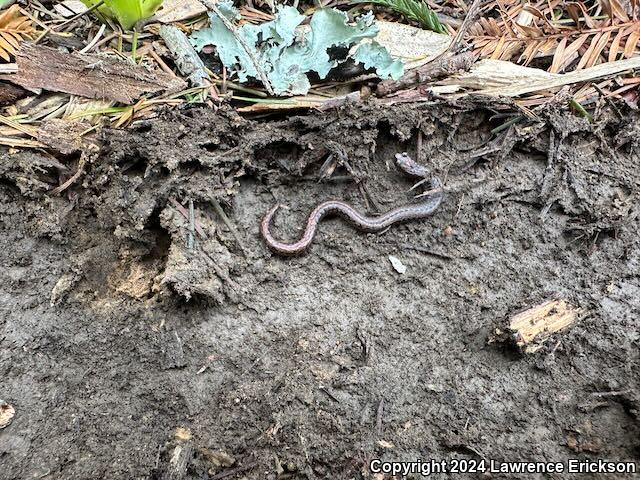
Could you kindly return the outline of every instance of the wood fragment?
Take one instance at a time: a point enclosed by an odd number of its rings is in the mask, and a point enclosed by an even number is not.
[[[15,415],[15,410],[13,406],[9,404],[2,400],[0,400],[0,429],[7,427],[12,421],[12,420]]]
[[[480,15],[483,4],[483,0],[474,0],[471,6],[470,6],[464,19],[449,47],[448,52],[454,55],[459,53],[469,30],[471,27],[477,20]]]
[[[547,80],[556,78],[560,75],[550,73],[540,69],[518,65],[511,62],[500,60],[483,59],[475,63],[468,72],[452,75],[437,82],[437,86],[448,85],[473,90],[503,89],[510,86]]]
[[[574,323],[582,312],[564,300],[559,300],[552,300],[530,308],[511,317],[506,328],[507,334],[500,329],[496,329],[496,336],[494,340],[502,341],[509,340],[513,342],[522,353],[533,353],[539,350],[543,345],[553,334],[566,329]]]
[[[231,233],[243,254],[246,258],[246,251],[243,243],[235,227],[231,221],[222,208],[219,202],[215,198],[211,198],[211,202],[217,215],[221,218]]]
[[[383,97],[403,89],[409,88],[419,84],[430,82],[440,78],[448,76],[461,71],[468,71],[475,60],[475,55],[471,52],[465,52],[451,56],[444,56],[432,62],[408,72],[398,80],[389,80],[381,82],[376,89],[376,93],[379,97]]]
[[[161,477],[165,480],[181,480],[186,477],[189,464],[193,457],[194,449],[190,438],[180,438],[176,437],[177,444],[172,451],[166,474]]]
[[[16,63],[8,63],[4,64],[0,64],[0,74],[8,74],[15,73],[18,71],[18,67]]]
[[[185,34],[175,26],[161,26],[159,34],[164,40],[167,47],[171,52],[175,60],[176,65],[181,73],[187,77],[192,86],[210,86],[209,76],[203,62],[194,49]]]
[[[143,67],[102,55],[60,52],[56,49],[24,43],[17,56],[18,73],[0,76],[0,80],[5,80],[29,90],[45,89],[51,91],[62,92],[89,98],[111,100],[127,104],[131,104],[145,94],[174,93],[186,88],[186,83],[181,79],[169,75],[163,72],[152,72]]]
[[[498,96],[515,97],[529,93],[552,90],[556,89],[562,86],[591,81],[601,78],[616,75],[626,71],[630,71],[640,68],[640,57],[634,57],[634,58],[601,64],[581,70],[563,74],[558,74],[546,79],[539,79],[519,82],[511,85],[497,88],[491,88],[474,92],[475,95]]]
[[[160,10],[156,14],[155,16],[158,21],[165,24],[182,21],[205,13],[208,10],[197,0],[165,0]]]

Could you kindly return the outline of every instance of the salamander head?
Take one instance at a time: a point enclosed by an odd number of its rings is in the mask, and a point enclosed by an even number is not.
[[[395,156],[396,163],[401,170],[407,174],[411,176],[422,178],[428,178],[430,174],[429,170],[425,167],[415,162],[405,151],[401,153],[397,153]]]

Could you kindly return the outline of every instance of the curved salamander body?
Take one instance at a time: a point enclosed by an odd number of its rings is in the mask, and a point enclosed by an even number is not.
[[[362,214],[345,202],[336,200],[327,201],[320,204],[309,214],[304,234],[296,243],[286,243],[278,241],[271,234],[270,229],[272,218],[281,205],[276,205],[268,211],[261,223],[261,233],[267,245],[273,252],[281,255],[290,256],[302,254],[309,248],[316,234],[319,222],[325,217],[331,215],[337,215],[345,219],[358,230],[371,233],[381,231],[397,223],[424,218],[433,213],[439,206],[444,196],[442,185],[439,179],[435,178],[431,181],[432,188],[439,190],[421,202],[396,208],[379,216],[367,216]],[[426,177],[428,173],[425,168],[417,164],[405,154],[397,154],[396,163],[406,174],[416,177]]]

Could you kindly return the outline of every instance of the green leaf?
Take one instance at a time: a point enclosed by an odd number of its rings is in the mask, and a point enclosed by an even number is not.
[[[423,28],[433,31],[437,33],[445,34],[448,32],[440,22],[436,14],[424,1],[418,0],[353,0],[351,4],[360,4],[364,3],[377,5],[391,9],[403,15],[408,19],[420,23]]]
[[[150,17],[154,14],[161,5],[163,0],[104,0],[104,5],[98,8],[99,13],[107,17],[115,19],[125,30],[130,30],[140,21]],[[100,2],[98,0],[82,0],[84,4],[90,7]]]
[[[104,4],[97,8],[97,13],[101,20],[103,19],[102,17],[114,18],[113,17],[111,10]],[[94,7],[95,5],[99,4],[101,0],[82,0],[82,3],[86,5],[89,8]]]

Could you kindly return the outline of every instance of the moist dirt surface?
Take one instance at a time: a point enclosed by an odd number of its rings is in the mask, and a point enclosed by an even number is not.
[[[286,117],[245,118],[229,109],[172,111],[126,130],[103,130],[81,157],[28,151],[0,153],[0,398],[15,408],[14,420],[0,432],[0,479],[109,479],[350,479],[377,478],[367,469],[372,459],[399,461],[463,459],[497,461],[640,460],[639,249],[640,116],[624,106],[602,105],[592,123],[561,107],[552,107],[531,118],[505,116],[499,105],[430,103],[387,105],[372,103]],[[337,197],[372,215],[411,201],[411,182],[394,168],[394,154],[405,151],[446,183],[446,198],[434,216],[373,234],[360,233],[340,219],[325,219],[307,256],[286,259],[271,254],[258,235],[259,220],[273,204],[283,203],[272,228],[276,237],[294,241],[301,233],[308,212],[320,201]],[[563,299],[580,312],[570,328],[550,336],[535,353],[523,353],[510,343],[496,340],[512,315],[552,299]],[[469,473],[433,476],[437,478],[630,478],[634,475]],[[80,169],[81,176],[59,196],[50,192]],[[403,274],[393,267],[391,255],[407,268]]]

